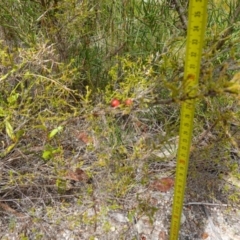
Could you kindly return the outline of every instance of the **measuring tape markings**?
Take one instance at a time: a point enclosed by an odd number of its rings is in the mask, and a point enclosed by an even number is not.
[[[188,21],[189,21],[188,29],[186,58],[185,62],[184,81],[183,87],[184,89],[184,94],[190,99],[186,100],[182,103],[181,112],[179,147],[178,151],[176,173],[174,196],[171,225],[170,236],[170,240],[177,240],[180,228],[181,215],[182,211],[184,196],[188,166],[191,142],[192,137],[193,121],[195,109],[195,100],[190,98],[193,97],[196,96],[198,84],[198,80],[200,68],[200,63],[203,43],[204,33],[206,25],[206,17],[207,13],[206,8],[207,4],[207,0],[190,0]]]

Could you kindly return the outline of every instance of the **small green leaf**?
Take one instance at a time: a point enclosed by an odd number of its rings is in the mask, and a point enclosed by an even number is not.
[[[65,192],[66,190],[67,185],[65,180],[59,179],[56,180],[56,185],[58,189],[58,192],[61,194]]]
[[[8,136],[9,136],[12,141],[16,141],[16,135],[15,137],[13,129],[10,123],[8,122],[10,121],[5,120],[6,131]]]
[[[16,136],[17,142],[25,133],[23,129],[20,129],[20,130],[16,132]]]
[[[19,93],[13,93],[15,94],[11,94],[7,99],[8,103],[12,105],[15,104],[19,96]]]
[[[16,143],[15,143],[11,144],[11,145],[7,147],[7,149],[0,154],[0,157],[5,157],[10,151],[11,153],[11,150],[15,147]]]
[[[56,128],[51,131],[48,137],[50,138],[48,139],[52,139],[55,135],[63,130],[63,128],[64,127],[60,126]]]
[[[52,159],[54,155],[62,151],[61,150],[60,148],[53,148],[52,146],[48,145],[44,147],[46,148],[45,149],[42,154],[42,158],[46,161],[51,159],[51,157]]]
[[[52,158],[53,154],[51,150],[44,150],[42,156],[43,159],[47,161],[48,160]]]
[[[14,143],[9,146],[8,147],[6,151],[6,155],[7,154],[15,147],[16,143]]]
[[[0,108],[0,117],[4,117],[6,114],[5,108],[4,110],[1,106]]]

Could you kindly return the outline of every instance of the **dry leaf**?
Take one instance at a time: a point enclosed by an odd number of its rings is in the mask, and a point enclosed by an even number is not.
[[[66,175],[66,178],[70,180],[73,180],[77,182],[84,181],[88,181],[89,179],[88,175],[81,169],[79,168],[78,167],[75,171],[69,170]]]
[[[174,184],[174,180],[172,178],[166,177],[164,178],[163,178],[159,180],[155,180],[150,186],[150,188],[157,191],[166,192],[172,188]]]
[[[202,239],[205,239],[209,237],[208,233],[204,232],[202,235]]]
[[[141,132],[145,132],[144,133],[148,131],[148,126],[147,125],[143,123],[138,120],[136,120],[135,123],[137,128],[141,130]]]
[[[99,117],[100,115],[100,113],[98,112],[93,112],[93,116],[95,117]]]
[[[141,234],[140,239],[143,240],[147,240],[146,236],[143,234]]]
[[[92,140],[85,132],[81,132],[77,135],[77,139],[85,143],[86,144],[88,144],[92,142]]]
[[[159,234],[158,238],[159,236],[158,240],[167,240],[167,237],[165,232],[164,231],[160,231]]]
[[[17,217],[26,217],[26,215],[17,211],[9,206],[10,205],[0,202],[0,209],[2,209],[8,213],[9,215],[9,213],[15,215]]]

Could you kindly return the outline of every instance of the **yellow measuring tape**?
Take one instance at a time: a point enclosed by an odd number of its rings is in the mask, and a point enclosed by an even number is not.
[[[184,101],[181,108],[180,133],[177,161],[175,185],[171,224],[170,235],[170,240],[177,240],[179,234],[185,189],[188,167],[192,134],[194,113],[195,109],[195,101],[194,97],[197,95],[200,66],[203,43],[207,19],[207,4],[208,0],[190,0],[188,18],[188,24],[187,43],[183,86],[184,90],[184,95],[188,100]]]

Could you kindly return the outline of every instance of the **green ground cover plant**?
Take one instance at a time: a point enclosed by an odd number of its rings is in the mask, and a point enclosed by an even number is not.
[[[180,105],[188,97],[183,94],[181,83],[183,76],[187,23],[187,1],[143,0],[120,1],[34,0],[19,1],[15,0],[1,0],[0,7],[0,144],[0,215],[4,217],[0,225],[1,239],[12,239],[14,235],[19,239],[51,239],[59,227],[73,231],[79,227],[90,233],[86,239],[97,237],[92,229],[96,230],[100,223],[105,233],[111,232],[112,226],[107,217],[109,212],[119,210],[128,212],[127,218],[131,224],[137,216],[147,215],[152,222],[157,208],[151,205],[148,200],[141,197],[140,190],[151,186],[152,181],[166,177],[174,177],[176,153],[180,120]],[[187,193],[194,199],[218,200],[236,207],[239,203],[240,169],[240,121],[239,93],[240,89],[240,45],[239,41],[240,27],[240,3],[236,0],[209,0],[208,9],[209,14],[203,54],[194,126],[194,132],[189,171]],[[125,227],[119,234],[118,238],[123,239],[130,233]],[[120,101],[119,107],[111,107],[111,101],[115,98]],[[27,218],[29,224],[18,226],[21,218]],[[125,100],[131,100],[128,105]]]

